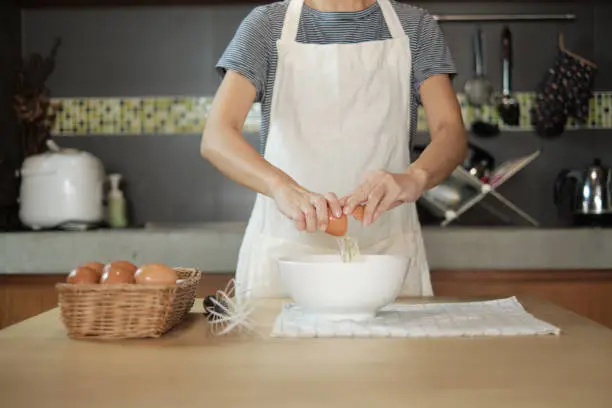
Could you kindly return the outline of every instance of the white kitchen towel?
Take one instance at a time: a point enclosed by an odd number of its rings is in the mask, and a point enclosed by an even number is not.
[[[276,319],[271,335],[273,337],[410,337],[418,338],[429,337],[518,336],[560,334],[560,329],[536,318],[525,310],[515,297],[504,299],[474,302],[411,304],[393,304],[384,308],[371,320],[359,322],[353,321],[329,321],[320,316],[316,317],[302,312],[299,307],[291,303],[284,304],[281,312]]]

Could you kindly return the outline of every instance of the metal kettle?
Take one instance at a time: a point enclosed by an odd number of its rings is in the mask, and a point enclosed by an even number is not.
[[[599,215],[612,214],[612,168],[602,166],[600,159],[594,159],[593,164],[585,169],[577,170],[570,170],[564,169],[557,176],[554,186],[554,200],[555,204],[558,208],[562,207],[565,201],[569,207],[569,212],[574,215]]]

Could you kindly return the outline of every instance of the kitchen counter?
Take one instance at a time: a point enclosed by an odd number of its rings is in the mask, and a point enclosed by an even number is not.
[[[146,229],[104,230],[81,232],[24,232],[0,234],[0,274],[42,274],[65,273],[81,263],[96,260],[126,259],[136,263],[157,262],[180,266],[192,266],[211,273],[218,273],[234,271],[246,223],[207,223],[197,225],[163,225]],[[510,269],[514,270],[537,269],[610,269],[612,265],[612,252],[609,244],[612,240],[612,229],[574,229],[425,227],[423,233],[431,269],[469,269],[491,270]]]
[[[14,408],[26,407],[51,408],[144,407],[149,408],[218,406],[223,407],[372,407],[483,408],[498,407],[609,408],[612,404],[612,331],[549,303],[532,299],[521,299],[526,309],[539,318],[561,327],[564,333],[558,336],[499,338],[383,339],[273,339],[268,336],[272,322],[280,307],[279,301],[263,301],[254,317],[261,337],[212,337],[198,303],[186,323],[160,339],[119,341],[76,341],[67,338],[56,308],[0,332],[0,393],[3,406]]]

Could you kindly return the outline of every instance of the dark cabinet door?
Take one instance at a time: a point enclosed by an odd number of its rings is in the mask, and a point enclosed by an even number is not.
[[[18,218],[18,201],[19,181],[16,176],[16,171],[20,167],[22,160],[21,146],[19,140],[17,122],[13,111],[12,100],[15,88],[16,74],[17,65],[19,61],[21,49],[20,32],[21,19],[18,7],[5,5],[0,13],[0,231],[13,230],[18,229],[20,225]]]

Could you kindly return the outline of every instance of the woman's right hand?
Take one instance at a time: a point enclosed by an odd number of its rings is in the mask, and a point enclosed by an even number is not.
[[[282,214],[292,220],[299,231],[306,231],[310,232],[321,231],[326,231],[328,224],[330,213],[339,217],[342,215],[342,209],[338,197],[333,193],[329,193],[324,196],[307,190],[292,181],[288,181],[281,184],[272,191],[272,196]]]

